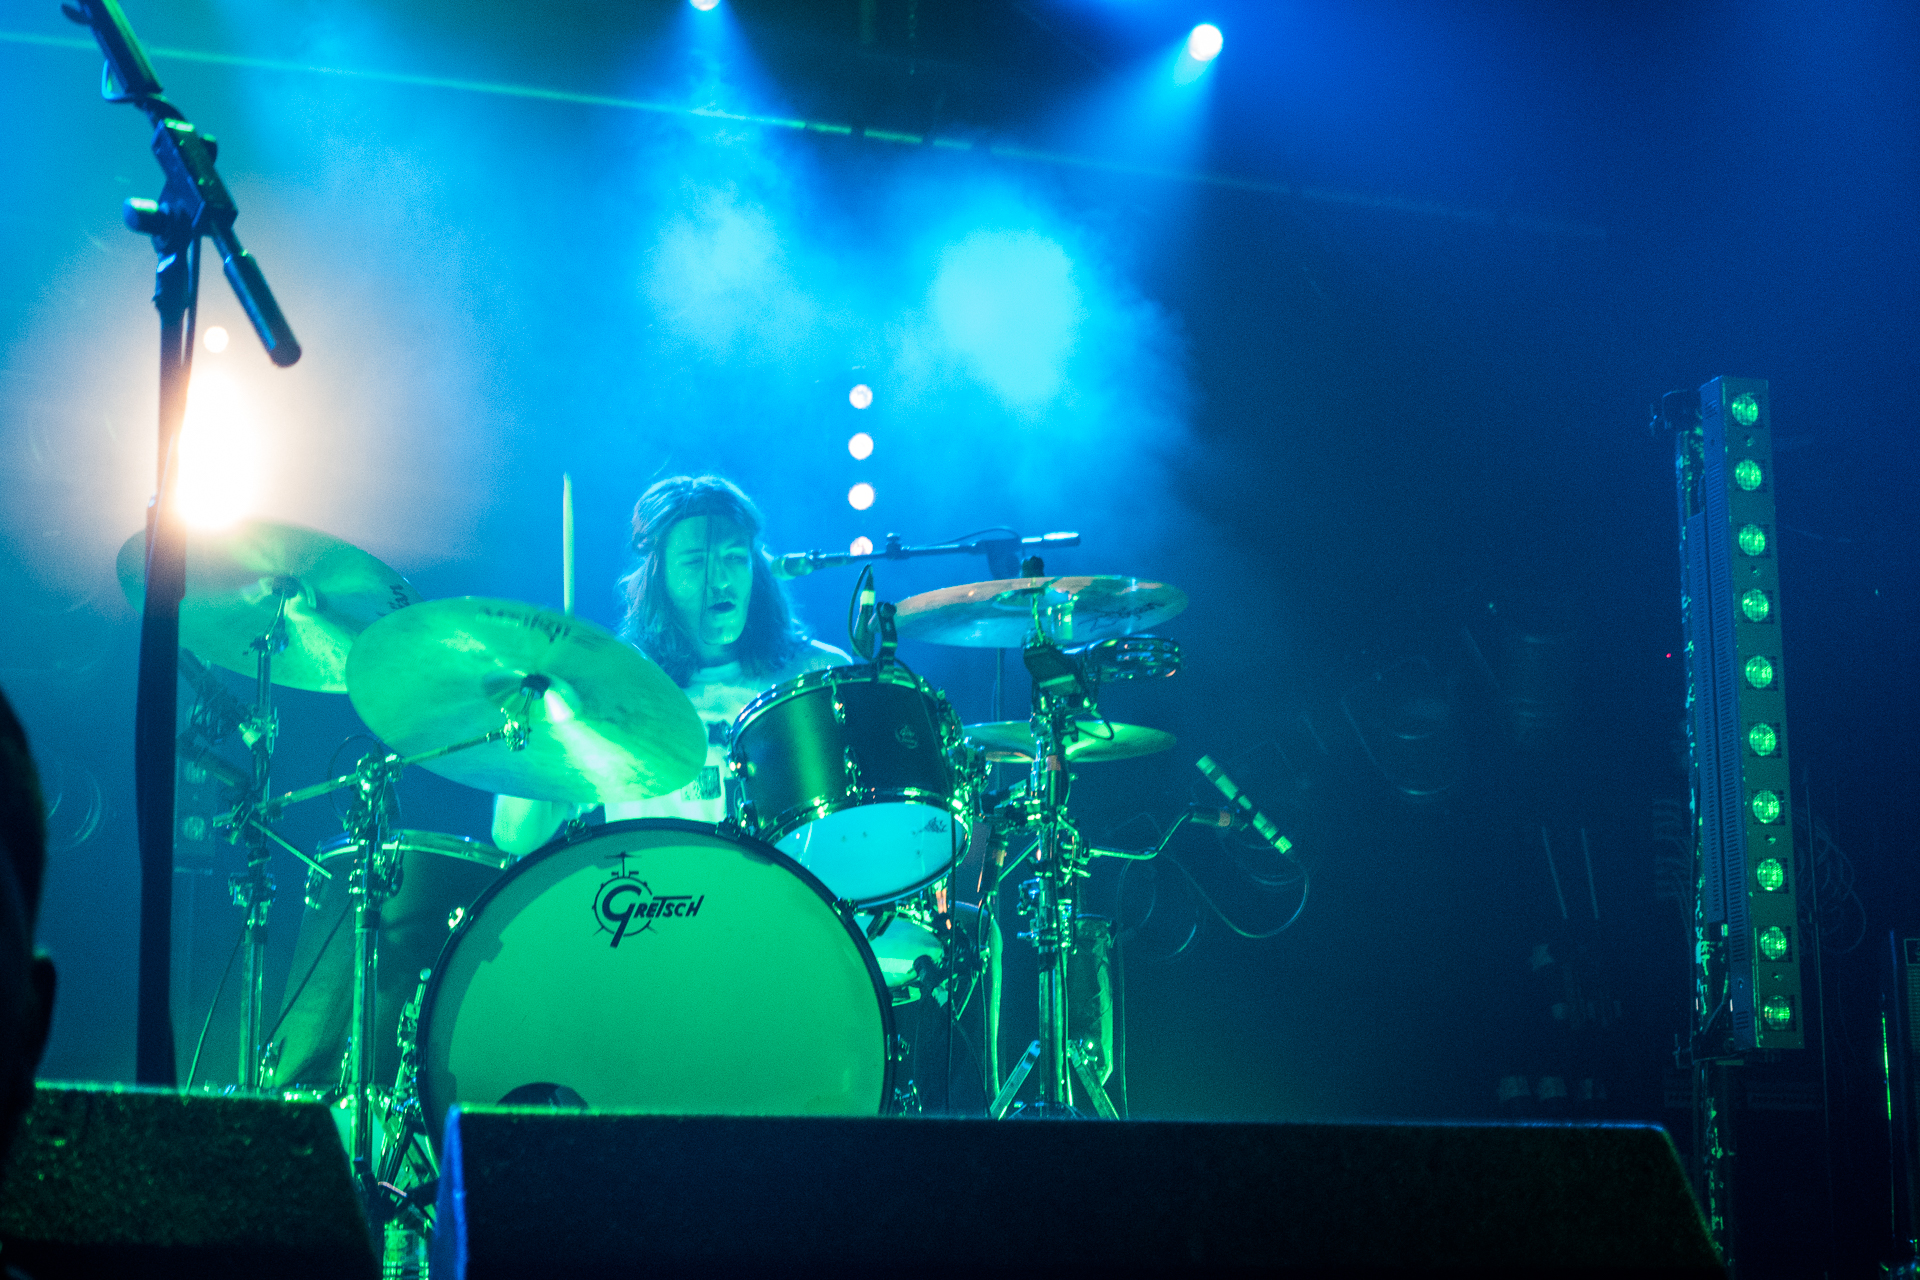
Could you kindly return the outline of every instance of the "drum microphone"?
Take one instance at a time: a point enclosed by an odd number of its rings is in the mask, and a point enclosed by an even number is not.
[[[813,553],[797,552],[776,556],[769,555],[769,566],[773,575],[777,580],[788,581],[809,575],[818,567],[815,563]]]
[[[1234,807],[1230,812],[1238,816],[1236,821],[1250,827],[1277,851],[1285,855],[1292,848],[1291,843],[1233,782],[1211,757],[1203,756],[1196,762],[1196,767],[1228,800]],[[1208,821],[1203,812],[1199,820]]]
[[[213,673],[210,666],[202,662],[189,650],[181,648],[178,655],[180,673],[187,681],[210,714],[209,736],[217,740],[246,725],[252,719],[253,709],[228,690]]]
[[[1235,830],[1244,829],[1248,824],[1248,819],[1239,810],[1189,805],[1186,812],[1189,821],[1198,824],[1218,828],[1222,830]]]

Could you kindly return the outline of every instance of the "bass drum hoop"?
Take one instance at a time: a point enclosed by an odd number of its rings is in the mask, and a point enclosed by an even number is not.
[[[423,994],[415,1030],[416,1077],[412,1092],[436,1155],[440,1155],[443,1133],[432,1123],[436,1113],[442,1117],[456,1102],[451,1099],[436,1111],[435,1100],[427,1096],[426,1057],[441,980],[453,953],[488,906],[523,870],[575,846],[618,832],[652,830],[708,837],[739,846],[743,853],[786,868],[823,901],[855,944],[870,979],[881,1018],[883,1062],[881,1094],[875,1115],[889,1115],[895,1112],[898,1060],[891,994],[870,945],[851,914],[815,875],[768,843],[727,824],[709,824],[680,819],[647,818],[600,824],[562,835],[515,861],[475,899],[448,937],[434,963]]]

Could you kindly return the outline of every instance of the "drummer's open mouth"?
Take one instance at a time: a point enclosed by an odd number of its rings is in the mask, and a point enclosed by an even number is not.
[[[716,614],[732,612],[737,606],[731,601],[722,601],[709,606],[709,611]]]

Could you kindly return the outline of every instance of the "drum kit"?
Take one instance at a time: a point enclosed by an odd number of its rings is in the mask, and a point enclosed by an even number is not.
[[[190,539],[182,648],[255,680],[253,703],[235,723],[253,766],[217,828],[248,855],[231,885],[244,922],[238,1089],[320,1088],[337,1105],[358,1178],[383,1221],[430,1204],[434,1144],[451,1105],[498,1103],[702,1114],[877,1115],[912,1109],[893,1009],[937,992],[951,1017],[960,977],[981,972],[992,889],[1023,861],[1032,869],[1016,900],[1038,963],[1038,1038],[1004,1081],[989,1050],[993,1117],[1116,1114],[1102,1086],[1111,1050],[1068,1003],[1095,940],[1075,900],[1094,855],[1068,814],[1073,767],[1168,750],[1171,734],[1107,720],[1098,707],[1102,683],[1175,673],[1178,646],[1145,633],[1186,606],[1179,589],[1124,577],[1052,577],[1032,558],[1017,577],[950,587],[878,606],[881,640],[864,662],[814,671],[774,686],[744,708],[727,736],[728,820],[712,825],[660,818],[567,827],[544,847],[518,860],[469,837],[399,828],[395,785],[409,764],[488,792],[581,805],[664,796],[692,780],[707,757],[708,733],[684,691],[630,644],[590,621],[518,601],[472,597],[428,601],[374,556],[319,531],[258,521]],[[284,793],[272,789],[276,686],[345,694],[380,744],[342,775]],[[897,639],[1018,651],[1033,679],[1031,717],[965,726],[947,697],[894,655]],[[280,847],[308,867],[307,906],[285,1011],[269,1025],[263,1006],[271,853]],[[336,793],[349,799],[343,833],[310,854],[279,837],[273,824],[289,807]],[[982,904],[957,902],[957,870],[972,850],[982,858]],[[117,561],[127,594],[140,599],[144,535],[134,535]],[[1034,1099],[1014,1101],[1035,1070]],[[1023,775],[995,789],[998,767]]]

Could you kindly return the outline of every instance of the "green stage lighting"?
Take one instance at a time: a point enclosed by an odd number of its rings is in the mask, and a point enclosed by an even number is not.
[[[1781,800],[1778,794],[1772,790],[1762,789],[1755,793],[1751,802],[1751,811],[1755,819],[1763,824],[1771,824],[1779,821],[1782,810]]]
[[[1769,688],[1774,682],[1775,674],[1772,662],[1765,655],[1755,655],[1745,663],[1744,672],[1747,682],[1755,689]]]
[[[1759,409],[1757,398],[1751,393],[1741,393],[1733,399],[1730,407],[1731,415],[1737,423],[1743,427],[1751,427],[1758,421]]]
[[[1761,861],[1755,868],[1756,879],[1761,889],[1769,893],[1779,892],[1785,886],[1785,874],[1783,866],[1778,859],[1769,857]]]
[[[1747,523],[1740,528],[1737,535],[1738,546],[1743,553],[1750,557],[1758,557],[1766,553],[1768,542],[1765,530],[1757,524]]]
[[[1758,756],[1772,756],[1778,747],[1778,736],[1772,725],[1764,722],[1757,722],[1749,730],[1747,739],[1751,750]]]
[[[1788,957],[1790,950],[1790,942],[1786,932],[1781,926],[1773,925],[1765,928],[1759,933],[1758,944],[1764,957],[1770,961],[1782,961]]]
[[[1745,617],[1751,622],[1764,622],[1770,614],[1770,601],[1765,591],[1755,588],[1744,592],[1740,598],[1740,606]]]
[[[1789,997],[1782,995],[1770,995],[1762,1002],[1762,1017],[1770,1030],[1786,1030],[1792,1026],[1794,1019],[1793,1003]]]
[[[1764,473],[1759,463],[1751,458],[1743,458],[1737,462],[1733,470],[1733,478],[1740,489],[1750,492],[1759,489],[1764,479]]]

